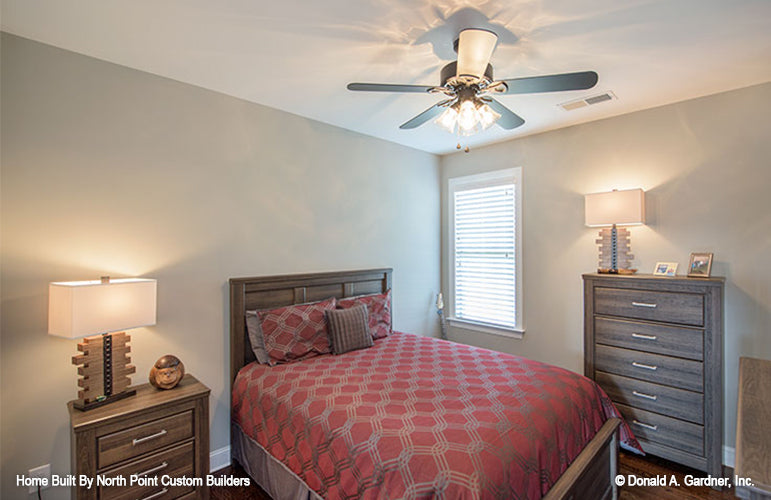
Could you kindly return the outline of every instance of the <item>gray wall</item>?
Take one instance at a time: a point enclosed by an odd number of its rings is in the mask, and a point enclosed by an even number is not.
[[[1,356],[2,498],[26,498],[26,490],[15,486],[15,475],[49,462],[56,474],[70,472],[67,401],[76,397],[76,368],[69,363],[77,342],[47,335],[47,286],[50,281],[98,278],[101,274],[158,278],[158,325],[132,332],[132,359],[138,370],[133,382],[144,382],[152,362],[165,353],[177,354],[191,372],[211,388],[211,450],[229,445],[227,279],[231,277],[393,266],[395,328],[435,336],[436,316],[431,306],[439,285],[439,157],[197,88],[4,34],[2,38],[2,311]],[[45,498],[68,498],[68,489],[46,491]]]
[[[440,278],[440,199],[451,176],[522,165],[524,181],[525,338],[517,341],[454,329],[454,339],[582,370],[582,303],[580,274],[596,268],[595,230],[583,226],[583,194],[615,188],[643,187],[647,192],[649,225],[632,229],[632,245],[640,272],[650,272],[656,261],[678,261],[684,273],[690,251],[715,252],[713,274],[726,276],[726,444],[734,444],[738,357],[744,353],[771,359],[767,325],[771,324],[771,270],[761,260],[771,252],[771,144],[771,85],[754,87],[529,137],[440,158],[172,81],[91,59],[8,35],[2,35],[1,307],[0,388],[3,498],[26,498],[14,485],[14,475],[48,462],[56,473],[69,473],[69,438],[65,402],[75,397],[76,371],[69,361],[76,343],[46,335],[47,282],[103,276],[150,276],[159,279],[158,325],[133,333],[134,380],[141,383],[156,358],[168,352],[180,356],[189,370],[213,389],[211,450],[228,445],[227,344],[227,278],[236,276],[393,266],[396,328],[435,336],[436,318],[431,306]],[[46,498],[67,498],[67,490],[52,491]]]
[[[646,191],[648,225],[631,228],[632,249],[639,272],[651,273],[657,261],[679,262],[678,274],[686,274],[690,251],[714,252],[713,275],[726,277],[725,302],[725,444],[733,448],[735,440],[738,364],[739,356],[748,355],[771,359],[771,267],[763,261],[771,254],[771,142],[771,84],[765,84],[480,148],[442,158],[442,200],[446,207],[447,178],[520,165],[523,173],[524,305],[526,332],[522,341],[456,329],[449,333],[454,340],[533,358],[583,373],[582,287],[581,274],[597,270],[597,229],[584,227],[583,194],[640,187]],[[443,237],[443,263],[447,263],[447,240]],[[447,268],[443,265],[443,283],[449,283]],[[443,234],[447,235],[447,221],[443,211]]]

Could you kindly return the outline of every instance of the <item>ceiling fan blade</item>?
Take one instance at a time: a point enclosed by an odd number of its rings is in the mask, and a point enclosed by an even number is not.
[[[398,84],[386,84],[364,83],[349,83],[346,89],[353,91],[389,92],[423,93],[427,93],[430,89],[434,88],[433,86]]]
[[[502,80],[509,88],[502,92],[504,94],[519,94],[548,92],[578,90],[585,90],[594,87],[598,80],[598,76],[596,72],[592,71],[580,72],[530,77]]]
[[[446,108],[445,104],[449,101],[442,101],[429,108],[406,122],[399,127],[401,129],[413,129],[418,127],[442,113]]]
[[[467,76],[479,79],[485,75],[485,71],[495,48],[497,41],[497,35],[490,31],[478,29],[467,29],[460,32],[458,43],[457,77],[462,77]]]
[[[488,105],[496,112],[502,116],[495,122],[504,129],[510,130],[518,127],[524,124],[525,120],[510,110],[505,106],[495,99],[491,99]]]

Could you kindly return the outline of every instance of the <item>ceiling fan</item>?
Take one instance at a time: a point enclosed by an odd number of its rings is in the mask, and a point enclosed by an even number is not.
[[[354,83],[347,84],[347,89],[354,91],[422,93],[443,94],[446,98],[401,125],[399,129],[413,129],[438,116],[436,123],[450,132],[462,135],[471,135],[496,123],[504,129],[513,129],[524,124],[526,121],[491,96],[496,94],[505,95],[590,89],[598,82],[597,72],[590,71],[498,80],[493,80],[493,68],[489,62],[497,42],[497,34],[483,29],[466,29],[461,31],[454,47],[459,59],[444,66],[441,71],[441,86],[394,84]]]

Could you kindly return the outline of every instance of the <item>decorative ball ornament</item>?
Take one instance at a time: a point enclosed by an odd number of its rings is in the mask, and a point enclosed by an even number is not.
[[[164,355],[156,361],[149,374],[149,382],[155,387],[159,389],[172,389],[178,384],[185,374],[184,364],[174,355]]]

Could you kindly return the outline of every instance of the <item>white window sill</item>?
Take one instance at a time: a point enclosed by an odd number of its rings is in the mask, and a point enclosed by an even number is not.
[[[525,329],[510,328],[456,318],[447,318],[448,323],[452,326],[480,332],[495,335],[518,339],[522,339],[524,335]]]

